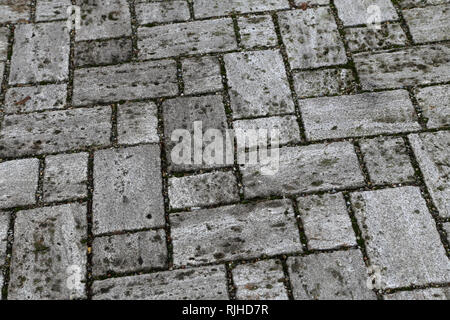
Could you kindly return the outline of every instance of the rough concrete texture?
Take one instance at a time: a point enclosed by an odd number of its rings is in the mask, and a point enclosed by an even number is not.
[[[426,124],[428,128],[438,128],[448,126],[450,126],[450,85],[444,85],[442,86],[438,86],[428,87],[417,89],[416,95],[419,106],[427,123]]]
[[[130,102],[119,105],[118,110],[117,128],[118,134],[118,143],[121,144],[155,143],[159,142],[158,128],[157,107],[155,103],[151,102],[142,102],[130,103]]]
[[[392,46],[405,46],[408,38],[402,28],[400,23],[392,23],[390,24],[385,24],[380,26],[380,29],[376,29],[365,26],[364,27],[346,28],[345,32],[349,48],[352,51],[365,51],[382,49],[391,47]]]
[[[409,291],[402,291],[391,294],[384,295],[384,300],[450,300],[450,290],[447,286],[447,288],[437,288],[421,289]]]
[[[446,5],[440,5],[436,6],[433,6],[422,8],[409,9],[402,12],[410,31],[414,41],[419,43],[448,40],[450,39],[450,6]]]
[[[344,26],[351,26],[356,25],[367,24],[371,21],[371,17],[374,13],[379,11],[380,14],[378,22],[381,22],[399,19],[393,4],[390,0],[361,0],[357,1],[347,0],[335,0],[334,2],[337,9],[339,18],[341,19]],[[377,11],[371,9],[373,8],[377,8]]]
[[[7,246],[8,234],[10,223],[10,215],[8,212],[4,211],[0,211],[0,266],[4,265],[6,262],[6,254]]]

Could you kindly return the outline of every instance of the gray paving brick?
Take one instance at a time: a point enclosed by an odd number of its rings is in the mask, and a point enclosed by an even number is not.
[[[307,3],[310,5],[325,5],[330,3],[330,0],[311,0],[307,1],[303,0],[294,0],[294,4],[297,6],[301,6],[302,4],[306,2]]]
[[[345,33],[348,43],[350,51],[364,51],[377,50],[394,46],[405,46],[407,42],[407,38],[400,24],[401,23],[382,24],[380,30],[366,27],[346,28]]]
[[[18,156],[32,154],[37,154],[61,152],[73,149],[91,146],[104,146],[110,144],[111,124],[111,107],[94,107],[87,109],[77,109],[69,110],[51,111],[21,115],[6,115],[4,119],[3,125],[0,137],[0,156]]]
[[[450,217],[450,156],[449,152],[450,148],[450,132],[446,131],[440,131],[442,132],[415,134],[408,137],[412,147],[427,186],[435,205],[439,211],[439,215],[446,218]]]
[[[10,32],[8,28],[6,27],[0,27],[0,61],[5,61],[7,60],[8,46],[8,39]]]
[[[390,138],[385,138],[366,139],[359,142],[366,166],[368,170],[371,181],[376,184],[390,184],[410,182],[415,182],[414,170],[404,142],[402,138],[398,137]]]
[[[340,142],[328,144],[316,144],[308,146],[296,147],[288,147],[280,148],[279,153],[279,169],[277,173],[273,175],[262,175],[260,166],[256,165],[245,165],[241,169],[245,198],[261,197],[273,195],[288,195],[323,190],[346,188],[361,186],[365,183],[360,170],[358,160],[352,144],[345,142]]]
[[[0,208],[4,208],[27,205],[35,203],[35,194],[38,186],[39,164],[39,159],[24,159],[22,160],[13,160],[0,163]]]
[[[351,221],[347,211],[345,200],[341,192],[336,194],[312,195],[310,196],[297,198],[297,200],[300,216],[303,222],[304,229],[310,249],[331,249],[343,246],[356,246],[356,240]]]
[[[146,269],[163,268],[166,266],[167,258],[167,252],[165,234],[164,230],[147,231],[130,234],[116,235],[95,238],[93,242],[93,256],[92,260],[94,276],[104,276],[111,271],[116,273],[135,272]]]
[[[125,299],[138,300],[228,300],[226,273],[224,266],[210,266],[198,268],[154,273],[145,275],[116,278],[93,282],[93,300]]]
[[[18,113],[39,111],[43,111],[49,109],[60,109],[65,108],[67,92],[67,86],[64,84],[52,84],[50,85],[42,85],[30,87],[15,87],[9,88],[6,93],[4,109],[5,113]]]
[[[417,121],[417,117],[413,106],[409,98],[408,92],[404,90],[372,93],[366,93],[354,95],[333,97],[326,97],[301,100],[299,103],[305,127],[306,135],[309,140],[317,140],[329,138],[336,138],[373,135],[383,133],[396,133],[406,131],[418,130],[421,128]]]
[[[6,251],[7,247],[8,233],[10,222],[10,214],[7,212],[0,211],[0,266],[4,265],[6,262]]]
[[[236,287],[236,298],[239,300],[288,300],[286,289],[283,284],[284,278],[283,269],[280,260],[266,260],[248,264],[239,265],[232,270],[234,284]]]
[[[330,253],[323,253],[310,255],[302,257],[291,257],[287,260],[292,288],[293,295],[296,300],[376,300],[376,295],[366,287],[366,280],[368,276],[366,268],[364,264],[362,255],[358,249],[353,249],[346,251],[338,251]]]
[[[99,41],[85,41],[76,43],[75,48],[75,56],[74,61],[76,67],[83,67],[91,65],[102,65],[122,63],[131,61],[132,55],[132,42],[130,38],[121,38],[119,39],[115,39]]]
[[[400,7],[403,8],[423,7],[424,6],[434,5],[446,3],[450,3],[450,1],[448,0],[400,0],[396,2],[398,2]]]
[[[199,21],[166,25],[151,27],[142,27],[138,28],[138,37],[139,59],[153,59],[191,54],[202,54],[212,52],[220,52],[238,49],[234,32],[232,20],[229,18],[222,19]]]
[[[218,0],[193,0],[195,17],[198,18],[203,18],[207,17],[227,15],[234,12],[241,13],[256,12],[289,8],[289,4],[288,0],[245,0],[247,1],[235,0],[226,1]]]
[[[402,11],[405,20],[408,26],[415,43],[420,43],[436,41],[450,40],[450,5],[442,5],[411,9]]]
[[[264,255],[272,255],[302,251],[298,229],[290,201],[286,200],[277,200],[254,204],[226,206],[220,208],[170,214],[174,266],[191,265],[230,260],[255,258]]]
[[[409,291],[402,291],[391,294],[384,295],[384,300],[450,300],[450,288],[430,288],[428,289],[421,289]]]
[[[428,210],[425,201],[422,197],[418,187],[403,187],[398,188],[354,193],[350,196],[357,220],[365,240],[367,254],[373,266],[378,266],[381,270],[382,288],[407,287],[413,285],[425,285],[429,283],[441,283],[450,281],[450,262],[446,255],[436,228],[436,224]]]
[[[13,23],[16,22],[26,22],[30,17],[30,0],[13,0],[15,1],[7,0],[0,0],[0,23],[4,23],[9,22]]]
[[[448,223],[443,223],[443,227],[444,229],[447,234],[447,238],[449,243],[450,243],[450,222],[446,222]]]
[[[67,10],[68,7],[72,5],[71,0],[37,0],[36,7],[36,21],[49,21],[54,20],[65,19],[68,17]]]
[[[234,53],[225,55],[224,58],[228,79],[229,91],[233,113],[233,118],[248,117],[254,117],[266,115],[276,115],[294,112],[294,107],[281,55],[277,50],[268,50],[248,53]]]
[[[261,46],[276,46],[278,43],[277,35],[276,35],[273,22],[271,16],[267,15],[261,16],[257,16],[245,17],[238,17],[238,25],[241,38],[241,43],[244,48],[251,48]]]
[[[192,94],[222,90],[222,80],[219,62],[216,57],[211,57],[205,56],[203,57],[196,57],[182,60],[182,69],[184,85],[184,94]]]
[[[387,88],[400,88],[404,86],[413,86],[419,84],[424,84],[445,82],[450,80],[450,72],[448,71],[450,67],[450,44],[435,44],[435,45],[415,47],[392,52],[382,52],[374,54],[368,53],[357,54],[353,56],[355,64],[363,89],[367,90]]]
[[[296,10],[279,13],[280,30],[285,44],[289,62],[292,68],[301,68],[301,69],[343,64],[347,62],[344,46],[340,38],[336,23],[331,11],[327,8],[322,7],[306,10]]]
[[[151,102],[138,102],[134,103],[126,103],[118,106],[118,112],[117,126],[118,134],[118,140],[119,144],[155,143],[159,142],[158,128],[157,107],[155,103]]]
[[[53,207],[46,207],[18,212],[15,221],[14,240],[11,267],[11,280],[8,289],[8,298],[12,300],[21,299],[76,299],[85,298],[85,288],[83,283],[86,272],[86,245],[83,240],[87,233],[86,204],[69,204]]]
[[[213,172],[193,176],[177,177],[169,178],[168,196],[170,200],[171,209],[177,209],[218,204],[222,204],[239,201],[239,197],[236,178],[232,172]]]
[[[416,93],[416,97],[421,110],[422,110],[424,118],[427,120],[427,124],[426,124],[428,128],[437,128],[446,126],[450,126],[450,85],[444,85],[442,86],[438,86],[421,88],[417,89]]]
[[[49,22],[51,23],[29,24],[21,24],[16,27],[14,34],[14,42],[9,81],[10,84],[18,84],[31,83],[43,81],[60,81],[68,79],[69,63],[69,41],[70,43],[69,34],[65,28],[65,22]]]
[[[0,75],[2,78],[5,70],[5,64],[2,62],[0,62]],[[2,92],[2,87],[0,87],[0,95]]]
[[[86,153],[78,153],[74,154],[66,154],[50,156],[46,157],[45,162],[45,166],[43,188],[44,192],[43,199],[48,202],[87,197],[87,178],[88,154]]]
[[[147,145],[120,149],[112,149],[97,151],[94,155],[94,183],[93,206],[93,233],[98,234],[118,231],[135,230],[156,227],[161,227],[165,225],[162,189],[160,150],[158,145]]]
[[[135,6],[136,14],[138,23],[142,25],[143,24],[161,23],[168,22],[185,21],[190,19],[190,14],[188,4],[188,2],[183,0],[184,1],[175,1],[153,2],[138,1]]]
[[[393,20],[397,20],[398,18],[395,8],[390,0],[361,0],[357,1],[349,0],[335,0],[335,5],[338,11],[339,18],[340,18],[345,26],[367,24],[369,19],[373,13],[367,10],[371,6],[375,6],[379,7],[380,11],[380,22],[388,21]]]
[[[178,87],[176,75],[176,65],[174,61],[160,61],[156,62],[129,63],[120,65],[79,69],[75,71],[74,82],[73,105],[84,105],[97,102],[109,102],[159,97],[176,95],[178,92]]]

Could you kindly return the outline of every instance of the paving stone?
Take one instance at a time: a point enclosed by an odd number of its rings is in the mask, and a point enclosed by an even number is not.
[[[97,0],[94,2],[82,0],[76,0],[75,3],[79,6],[82,13],[81,18],[81,24],[80,28],[76,33],[76,41],[100,39],[105,38],[117,38],[123,36],[131,36],[131,18],[129,10],[129,5],[127,0]]]
[[[71,0],[37,0],[36,7],[36,21],[47,21],[63,19],[68,19],[67,8],[72,5]]]
[[[422,43],[426,42],[450,40],[450,5],[439,5],[437,6],[433,6],[422,8],[411,9],[402,11],[405,20],[415,43]]]
[[[249,259],[267,255],[272,255],[302,251],[298,229],[291,203],[287,200],[275,200],[255,204],[235,205],[211,209],[200,210],[191,212],[176,213],[170,215],[174,265],[179,266],[242,259]]]
[[[118,117],[117,121],[118,139],[119,144],[155,143],[159,142],[158,128],[157,107],[154,102],[133,102],[123,104],[118,106]]]
[[[174,177],[169,179],[169,187],[168,194],[170,201],[171,208],[177,209],[218,204],[222,204],[239,201],[239,196],[236,177],[234,176],[232,172],[214,172],[197,175],[181,177]]]
[[[150,27],[142,27],[138,28],[138,37],[139,59],[155,59],[180,55],[197,54],[202,54],[212,52],[221,52],[238,49],[232,21],[229,17],[224,19],[198,21]]]
[[[266,260],[248,264],[239,265],[232,270],[234,284],[236,287],[236,298],[239,300],[288,300],[286,289],[284,286],[284,275],[282,266],[280,260]]]
[[[7,0],[0,0],[0,23],[4,23],[9,22],[13,23],[16,22],[25,22],[29,20],[30,16],[30,0],[13,0],[15,1]]]
[[[297,6],[302,6],[302,4],[306,2],[307,3],[310,5],[325,5],[330,3],[330,0],[311,0],[307,1],[303,0],[294,0],[294,4]]]
[[[158,145],[147,145],[120,149],[112,149],[97,151],[94,156],[93,230],[97,234],[119,231],[135,230],[147,228],[161,227],[165,224],[162,188],[160,150]]]
[[[79,69],[75,71],[74,82],[73,104],[78,106],[98,102],[110,102],[126,100],[142,99],[176,95],[178,92],[178,87],[176,73],[176,65],[174,61],[159,61],[155,62],[132,63],[110,66]]]
[[[358,94],[354,95],[332,97],[325,97],[300,100],[299,104],[302,115],[306,133],[307,139],[312,140],[319,140],[323,139],[373,135],[384,133],[395,133],[416,130],[420,130],[421,128],[417,121],[417,116],[414,108],[409,98],[408,92],[404,90],[397,90],[395,91]]]
[[[401,0],[397,1],[400,7],[404,9],[406,8],[421,7],[425,6],[441,4],[446,3],[450,3],[450,1],[448,0]]]
[[[7,27],[0,27],[0,61],[5,61],[7,60],[8,48],[8,39],[10,31],[9,30]]]
[[[121,38],[119,39],[114,39],[99,41],[85,41],[76,43],[75,48],[75,59],[74,57],[75,67],[83,67],[93,65],[102,65],[122,63],[131,61],[132,55],[132,42],[130,38]]]
[[[95,281],[93,284],[93,300],[109,300],[113,299],[124,300],[126,299],[135,300],[228,300],[226,272],[224,266],[220,265],[183,270],[168,271],[136,276],[109,279],[101,281]]]
[[[357,244],[350,218],[347,211],[345,200],[341,192],[336,194],[312,195],[310,196],[297,198],[298,208],[308,242],[309,249],[332,249],[344,246],[354,246]]]
[[[0,163],[0,208],[4,208],[28,205],[35,203],[35,194],[38,186],[39,164],[39,159],[24,159],[22,160],[15,160],[3,162]]]
[[[233,13],[241,13],[258,12],[272,10],[284,9],[289,8],[289,0],[248,0],[244,1],[238,0],[231,0],[227,1],[219,0],[193,0],[195,17],[198,18],[227,15]]]
[[[266,115],[275,115],[294,112],[294,106],[281,55],[277,50],[268,50],[245,53],[234,53],[225,55],[224,58],[228,79],[229,90],[231,105],[233,112],[233,118],[248,117],[254,117]]]
[[[382,138],[366,139],[360,141],[360,145],[366,166],[368,170],[371,181],[376,184],[392,184],[410,182],[415,182],[414,170],[403,139],[399,137],[388,138],[380,137]]]
[[[182,67],[184,86],[184,94],[192,94],[222,90],[222,80],[219,60],[215,57],[203,56],[205,57],[196,57],[182,60]]]
[[[274,25],[271,16],[266,15],[264,16],[238,17],[238,22],[239,30],[241,38],[241,43],[244,48],[251,48],[261,46],[275,46],[278,44],[278,40],[277,36],[275,32]]]
[[[87,197],[87,179],[88,153],[77,153],[73,154],[65,154],[50,156],[46,157],[45,162],[44,180],[43,185],[44,192],[43,199],[48,202],[66,200]]]
[[[339,17],[342,21],[345,26],[359,25],[364,24],[368,24],[371,18],[375,13],[369,10],[370,6],[375,6],[379,8],[380,18],[380,22],[400,19],[399,18],[395,9],[395,8],[390,0],[361,0],[357,1],[349,0],[335,0],[334,3],[337,9]]]
[[[450,72],[448,72],[450,65],[450,44],[435,44],[435,45],[415,47],[392,52],[382,52],[374,54],[368,53],[360,53],[353,56],[355,64],[363,89],[368,90],[387,88],[400,88],[404,86],[412,86],[422,84],[445,82],[450,80]]]
[[[5,156],[19,156],[31,154],[37,154],[63,152],[69,150],[91,146],[104,146],[110,144],[111,124],[111,108],[107,106],[103,107],[94,107],[86,109],[79,109],[52,111],[19,115],[6,115],[4,119],[2,130],[0,136],[0,157]]]
[[[446,126],[450,126],[450,85],[444,85],[442,86],[438,86],[421,88],[417,89],[416,96],[419,105],[424,117],[427,121],[427,128],[437,128]]]
[[[267,175],[261,174],[261,165],[246,165],[241,167],[245,198],[262,197],[273,195],[289,195],[315,191],[358,187],[364,185],[364,181],[353,145],[347,142],[340,142],[328,144],[316,144],[308,146],[296,147],[284,147],[279,149],[279,169],[277,173],[273,175]]]
[[[401,23],[382,24],[380,30],[366,27],[346,28],[345,33],[349,48],[352,51],[364,51],[377,50],[394,46],[405,46],[407,42],[407,38],[400,24]]]
[[[434,203],[438,210],[441,217],[450,218],[450,156],[449,152],[450,148],[450,132],[446,131],[440,131],[442,132],[415,134],[408,137],[412,147],[427,186]]]
[[[279,17],[280,29],[288,57],[289,62],[292,68],[299,68],[303,69],[334,65],[345,64],[347,61],[344,46],[340,38],[336,23],[330,9],[321,7],[307,10],[295,10],[278,13]]]
[[[382,288],[407,287],[413,285],[425,285],[431,283],[441,283],[450,281],[450,262],[446,255],[436,228],[436,224],[428,210],[425,202],[418,187],[403,187],[399,188],[353,193],[351,197],[355,215],[363,235],[365,241],[367,253],[372,265],[380,268],[382,284]]]
[[[16,27],[14,34],[14,42],[9,82],[11,84],[18,84],[31,83],[45,81],[60,81],[68,79],[70,44],[69,34],[65,28],[65,22],[49,22],[51,23],[27,24],[21,24]]]
[[[0,267],[6,263],[6,251],[7,247],[8,233],[10,221],[10,214],[6,212],[0,211]]]
[[[354,92],[356,88],[356,85],[352,71],[349,69],[322,69],[324,70],[305,71],[294,73],[293,78],[296,92],[299,98],[341,94],[346,94]]]
[[[100,276],[105,275],[109,272],[121,273],[128,272],[134,272],[146,269],[163,268],[166,266],[167,258],[167,252],[165,234],[164,230],[147,231],[130,234],[116,235],[95,238],[93,242],[93,276]]]
[[[4,72],[5,68],[5,64],[2,62],[0,62],[0,76],[3,77]],[[0,93],[2,93],[2,89],[0,86]]]
[[[368,276],[366,268],[364,264],[362,255],[358,249],[352,249],[347,251],[338,251],[330,253],[322,253],[310,255],[302,257],[291,257],[287,260],[294,299],[299,300],[375,300],[376,296],[373,291],[369,290],[366,285],[366,280]]]
[[[15,221],[14,239],[11,268],[11,280],[8,289],[8,299],[12,300],[23,299],[65,299],[78,299],[85,298],[85,287],[83,283],[86,272],[86,259],[87,261],[85,238],[87,233],[86,204],[68,204],[52,207],[46,207],[18,212]]]
[[[446,222],[448,223],[443,223],[443,227],[444,229],[447,234],[447,238],[449,243],[450,243],[450,222]]]
[[[187,1],[175,1],[153,2],[146,2],[141,0],[136,3],[135,6],[137,20],[140,25],[145,24],[159,23],[170,22],[185,21],[190,19],[190,13]]]
[[[65,108],[67,92],[67,86],[64,84],[51,84],[49,85],[43,85],[28,87],[15,87],[9,88],[6,93],[4,109],[5,113],[22,113],[38,111],[42,111],[50,109],[60,109]]]
[[[391,294],[384,295],[384,300],[450,300],[450,288],[429,288],[427,289],[421,289],[409,291],[402,291]]]

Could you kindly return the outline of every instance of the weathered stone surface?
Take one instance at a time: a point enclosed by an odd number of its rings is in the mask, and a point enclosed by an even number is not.
[[[0,61],[6,61],[7,57],[8,47],[8,39],[10,31],[9,30],[7,27],[0,27]]]
[[[424,118],[426,118],[428,128],[437,128],[446,126],[450,126],[450,85],[445,85],[441,86],[429,87],[421,88],[417,89],[416,96],[419,105],[423,113]]]
[[[39,159],[24,159],[22,160],[18,160],[8,161],[0,163],[0,208],[4,208],[27,205],[35,203],[35,194],[37,190],[39,170]]]
[[[0,76],[3,77],[4,72],[5,68],[5,64],[2,62],[0,62]],[[0,86],[0,93],[2,93],[2,89]]]
[[[378,7],[380,15],[380,22],[392,20],[397,20],[398,18],[395,8],[390,0],[361,0],[357,1],[349,0],[335,0],[334,2],[337,9],[339,17],[342,21],[345,26],[359,25],[364,24],[368,24],[371,17],[375,15],[374,10],[370,10],[370,6],[374,6]]]
[[[178,94],[178,87],[176,75],[176,65],[174,61],[159,61],[155,62],[132,63],[112,66],[80,69],[75,71],[73,101],[74,105],[84,105],[96,102],[109,102],[138,99],[151,98],[165,96],[172,96]]]
[[[229,18],[222,19],[199,21],[166,25],[151,27],[140,27],[138,30],[139,59],[153,59],[190,54],[201,54],[211,52],[222,52],[237,49],[237,45],[234,32],[232,20]]]
[[[447,234],[447,239],[450,244],[450,222],[446,222],[448,223],[443,223],[443,227],[445,231]]]
[[[65,84],[47,85],[28,87],[14,87],[10,88],[6,91],[5,104],[4,109],[5,113],[15,113],[28,112],[41,111],[49,109],[61,109],[65,107],[67,92],[67,87]]]
[[[29,19],[31,10],[30,9],[30,0],[13,0],[15,1],[7,0],[0,0],[0,23],[4,23],[9,22],[13,23],[16,22],[25,22]]]
[[[376,184],[392,184],[410,182],[415,182],[414,170],[404,142],[402,138],[386,138],[380,137],[382,138],[366,139],[359,142],[366,166],[368,170],[371,181]]]
[[[402,12],[405,20],[408,26],[415,43],[420,43],[436,41],[450,40],[450,5],[439,5],[437,6],[433,6],[422,8],[409,9]]]
[[[216,57],[203,56],[205,57],[196,57],[182,60],[182,69],[184,85],[184,94],[192,94],[222,90],[222,80],[219,62]]]
[[[160,150],[158,145],[147,145],[120,149],[112,149],[97,151],[94,155],[94,183],[93,206],[93,233],[98,234],[118,231],[135,230],[156,227],[161,227],[165,224],[162,188]]]
[[[446,218],[450,217],[450,142],[450,132],[445,131],[440,132],[416,134],[410,135],[409,139],[429,191],[435,205],[439,211],[439,215]]]
[[[21,299],[76,299],[85,298],[85,288],[83,283],[86,272],[86,246],[84,239],[87,233],[86,204],[69,204],[53,207],[46,207],[18,212],[15,221],[14,239],[11,268],[11,280],[8,289],[8,298],[12,300]],[[67,285],[69,279],[71,286]]]
[[[308,243],[309,249],[331,249],[343,246],[352,246],[356,245],[356,239],[353,230],[350,218],[347,211],[345,200],[341,192],[336,194],[312,195],[310,196],[297,198],[299,211]]]
[[[109,279],[101,281],[95,281],[93,284],[93,299],[97,300],[104,299],[115,299],[124,300],[126,299],[137,300],[228,300],[226,273],[224,266],[220,265],[183,270],[179,270],[127,277]]]
[[[404,9],[406,8],[421,7],[425,6],[441,4],[446,3],[450,3],[450,1],[448,0],[398,0],[397,2],[399,3],[400,7]]]
[[[260,51],[244,53],[234,53],[225,55],[224,58],[228,79],[229,91],[233,113],[233,118],[250,117],[254,117],[266,115],[276,115],[294,112],[294,107],[284,66],[280,53],[275,50],[268,50],[266,51]]]
[[[443,288],[437,288],[421,289],[409,291],[402,291],[391,294],[384,295],[384,300],[450,300],[450,288],[447,287]]]
[[[287,262],[294,296],[295,300],[376,300],[376,295],[366,287],[366,280],[368,276],[361,252],[357,249],[352,249],[347,251],[338,251],[330,253],[322,253],[310,255],[302,257],[290,257]]]
[[[239,17],[238,19],[238,23],[241,40],[241,43],[244,48],[249,48],[261,46],[276,46],[278,43],[277,35],[276,35],[273,22],[271,16],[267,15],[263,16]]]
[[[308,146],[298,147],[288,147],[280,148],[279,153],[279,171],[273,175],[262,175],[260,165],[246,165],[241,168],[242,177],[244,186],[244,194],[246,198],[261,197],[273,195],[291,195],[306,192],[362,186],[364,181],[353,145],[347,142],[340,142],[328,144],[316,144]]]
[[[55,20],[64,19],[68,18],[67,8],[72,5],[71,0],[38,0],[36,4],[36,21],[50,21]]]
[[[310,0],[306,3],[313,5],[326,5],[330,3],[330,0]],[[298,6],[302,6],[303,2],[304,3],[306,2],[303,0],[293,0],[295,5]]]
[[[73,149],[91,146],[102,146],[110,144],[111,122],[111,108],[107,106],[105,107],[94,107],[87,109],[78,109],[54,111],[21,115],[6,115],[4,119],[2,130],[0,136],[0,156],[18,156],[23,155],[61,152]]]
[[[86,41],[75,43],[75,55],[74,62],[76,67],[83,67],[91,65],[102,65],[122,63],[131,61],[132,55],[132,42],[130,38],[122,38],[118,39],[113,39],[101,41]]]
[[[367,90],[387,88],[400,88],[406,86],[413,86],[419,84],[427,84],[432,83],[445,82],[450,80],[450,72],[448,72],[450,65],[450,44],[435,44],[435,45],[415,47],[392,52],[368,53],[363,53],[354,55],[354,60],[363,89]]]
[[[44,180],[43,185],[44,192],[43,199],[48,202],[87,197],[87,179],[88,153],[77,153],[75,154],[65,154],[46,157],[45,162]]]
[[[239,197],[236,178],[232,172],[214,172],[197,175],[181,177],[180,178],[174,177],[169,179],[169,188],[168,192],[171,208],[177,209],[218,204],[224,204],[232,202],[239,201]]]
[[[119,144],[155,143],[159,142],[158,128],[157,107],[155,103],[151,102],[139,102],[133,103],[129,102],[118,106],[118,118],[117,122],[118,132],[118,140]]]
[[[346,28],[345,32],[350,51],[363,51],[376,50],[386,48],[393,46],[402,46],[406,45],[407,39],[406,35],[401,27],[400,23],[394,23],[381,25],[381,29],[379,30],[367,27]]]
[[[428,210],[425,201],[422,197],[418,187],[402,187],[399,188],[353,193],[351,197],[355,215],[365,240],[366,250],[372,265],[381,268],[382,288],[407,287],[413,285],[425,285],[429,283],[441,283],[450,281],[450,262],[446,255],[436,228],[436,224]]]
[[[276,200],[254,204],[226,206],[215,209],[208,209],[190,212],[175,213],[170,215],[174,265],[178,266],[187,265],[193,265],[237,259],[247,259],[259,257],[263,255],[271,255],[296,252],[302,251],[298,229],[290,200]]]
[[[93,276],[100,276],[105,275],[111,271],[116,273],[135,272],[146,269],[161,268],[165,268],[167,261],[167,251],[165,239],[165,234],[164,230],[147,231],[130,234],[116,235],[95,238],[93,242]]]
[[[289,61],[292,68],[301,68],[301,69],[342,64],[347,62],[344,46],[340,38],[336,23],[330,9],[321,7],[312,9],[288,11],[279,13],[279,17],[280,29],[286,49]]]
[[[69,33],[65,28],[65,22],[49,22],[51,23],[28,24],[19,24],[16,28],[14,34],[14,42],[13,51],[9,81],[10,84],[18,84],[31,83],[43,81],[60,81],[68,79],[70,42]]]
[[[345,96],[316,98],[312,99],[300,100],[299,104],[303,120],[305,127],[306,135],[309,140],[319,140],[329,138],[336,138],[373,135],[383,133],[393,133],[417,130],[421,129],[413,106],[409,98],[408,92],[403,90],[385,92],[367,93]]]
[[[8,212],[0,211],[0,265],[1,267],[4,263],[5,265],[6,254],[8,235],[9,226],[10,222],[10,215]]]
[[[282,9],[289,8],[289,4],[288,0],[248,0],[244,1],[238,0],[231,0],[227,1],[219,0],[193,0],[194,6],[195,18],[203,18],[207,17],[227,15],[234,12],[243,13],[264,11]]]
[[[239,300],[288,300],[286,289],[283,284],[284,276],[283,269],[280,260],[266,260],[248,264],[243,264],[239,265],[232,270],[234,284],[236,287],[236,298]]]
[[[190,19],[190,14],[188,5],[188,1],[175,1],[153,2],[147,2],[141,0],[136,3],[135,7],[137,20],[140,25],[145,24],[159,23],[170,22],[185,21]]]

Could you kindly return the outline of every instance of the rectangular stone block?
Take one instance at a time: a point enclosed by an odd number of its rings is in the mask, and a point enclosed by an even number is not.
[[[121,38],[117,39],[113,39],[100,41],[86,41],[75,43],[75,57],[74,59],[75,67],[83,67],[95,65],[105,65],[122,63],[131,61],[132,55],[132,42],[130,38]]]
[[[265,46],[276,46],[278,43],[278,39],[276,34],[273,22],[271,16],[267,15],[261,16],[257,15],[259,16],[241,17],[238,18],[238,25],[241,39],[241,43],[244,48],[249,48]]]
[[[370,21],[370,18],[378,12],[380,13],[379,22],[389,21],[392,20],[396,20],[399,18],[395,9],[395,8],[390,0],[361,0],[357,1],[349,0],[335,0],[334,3],[337,9],[339,17],[343,21],[344,26],[348,26],[366,24]],[[375,6],[380,11],[371,10],[371,6]]]
[[[416,97],[421,110],[425,119],[426,119],[428,128],[437,128],[441,127],[450,126],[450,85],[445,85],[439,86],[420,88],[416,92]]]
[[[192,94],[222,90],[223,87],[222,82],[222,78],[218,57],[203,56],[205,57],[199,57],[184,59],[182,61],[182,69],[184,85],[184,94]]]
[[[7,248],[8,234],[10,223],[10,215],[9,213],[4,211],[0,211],[0,267],[6,263],[6,252]]]
[[[31,11],[30,4],[30,0],[16,0],[12,1],[10,0],[0,0],[0,23],[4,23],[11,22],[9,23],[22,22],[26,22],[29,20]]]
[[[401,9],[417,7],[421,7],[433,5],[448,3],[450,3],[450,1],[448,0],[399,0],[397,1]]]
[[[55,20],[64,19],[68,18],[67,8],[72,5],[71,0],[37,0],[35,11],[36,21],[50,21]]]
[[[345,33],[349,48],[352,52],[359,51],[366,51],[377,50],[394,46],[405,46],[407,42],[407,38],[399,22],[390,24],[383,24],[379,30],[367,27],[346,28]]]
[[[248,0],[244,1],[238,0],[229,0],[225,1],[221,0],[193,0],[195,17],[198,18],[227,15],[234,12],[243,13],[265,11],[283,9],[289,8],[289,0]]]
[[[450,300],[450,289],[445,287],[443,288],[435,288],[421,289],[409,291],[401,291],[390,294],[384,295],[384,300]]]
[[[411,9],[401,11],[415,43],[422,43],[436,41],[441,41],[450,40],[450,5],[446,4],[441,5],[427,7]]]
[[[10,32],[10,30],[6,27],[0,27],[0,61],[5,61],[7,60],[8,48],[8,40]],[[0,74],[3,75],[3,73]]]
[[[135,7],[137,20],[139,25],[148,24],[159,23],[174,22],[185,21],[190,19],[190,13],[188,3],[187,1],[175,1],[153,2],[141,1],[136,2]]]
[[[446,222],[448,223],[443,223],[443,228],[447,235],[447,240],[450,244],[450,222]]]
[[[118,135],[118,140],[119,144],[155,143],[159,142],[158,128],[157,107],[154,102],[129,102],[118,106],[118,113],[117,125]]]

